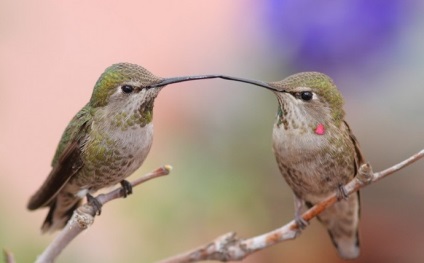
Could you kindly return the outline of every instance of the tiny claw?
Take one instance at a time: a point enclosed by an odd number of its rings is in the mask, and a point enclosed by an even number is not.
[[[295,222],[297,225],[299,230],[303,230],[304,229],[309,225],[308,221],[307,221],[300,215],[296,214],[295,217]]]
[[[123,195],[125,196],[123,196],[125,199],[128,195],[132,194],[132,187],[131,183],[125,180],[122,180],[120,183],[123,189],[124,194]]]
[[[297,195],[295,193],[294,197],[295,213],[295,221],[298,227],[299,231],[304,229],[310,224],[305,220],[303,219],[302,215],[302,211],[305,203],[303,199],[302,199]]]
[[[100,215],[101,213],[102,204],[94,197],[90,194],[88,192],[86,196],[87,198],[87,202],[92,205],[95,210],[95,212],[94,214]]]
[[[339,201],[343,199],[346,200],[348,199],[348,193],[346,189],[343,184],[339,183],[337,193],[336,191],[337,200]]]

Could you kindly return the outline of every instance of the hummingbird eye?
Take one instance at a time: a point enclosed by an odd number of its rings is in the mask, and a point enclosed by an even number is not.
[[[307,101],[311,100],[313,97],[313,93],[310,91],[303,91],[305,92],[301,92],[300,96],[302,100]]]
[[[134,87],[130,85],[123,85],[122,87],[121,85],[121,89],[124,93],[128,94],[133,92],[134,91]]]

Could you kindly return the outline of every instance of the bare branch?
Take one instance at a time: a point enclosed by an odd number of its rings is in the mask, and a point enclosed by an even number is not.
[[[13,253],[8,250],[4,249],[3,248],[3,252],[4,262],[7,263],[15,263],[15,259]]]
[[[299,228],[295,221],[294,219],[282,227],[262,235],[247,239],[238,238],[234,232],[231,232],[221,236],[209,243],[179,255],[160,261],[162,263],[179,263],[194,262],[206,260],[229,261],[236,261],[241,260],[257,251],[264,249],[284,241],[294,239],[300,234]],[[378,181],[386,177],[424,157],[424,149],[409,158],[381,172],[373,173],[370,164],[365,164],[360,167],[357,176],[345,186],[346,194],[351,194],[368,185]],[[308,222],[329,207],[338,201],[336,193],[334,193],[321,202],[312,207],[302,215],[303,219]]]
[[[68,244],[78,235],[93,224],[96,210],[90,203],[86,203],[75,210],[73,215],[64,228],[52,242],[37,259],[36,263],[47,263],[54,262],[55,259]],[[149,180],[169,174],[172,168],[171,166],[166,165],[135,180],[130,184],[134,187],[143,183]],[[124,190],[122,187],[114,190],[108,193],[98,195],[96,199],[103,205],[108,202],[115,199],[124,197]]]

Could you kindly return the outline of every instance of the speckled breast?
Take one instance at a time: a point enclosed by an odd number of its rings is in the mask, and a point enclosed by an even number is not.
[[[72,180],[71,184],[77,185],[81,189],[88,189],[92,192],[102,188],[111,186],[120,182],[130,175],[142,165],[151,147],[153,138],[153,124],[150,123],[142,127],[137,125],[123,131],[93,134],[90,139],[86,143],[82,156],[84,165]]]

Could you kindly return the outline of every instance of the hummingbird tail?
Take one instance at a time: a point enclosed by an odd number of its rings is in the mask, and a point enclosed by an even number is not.
[[[41,228],[42,233],[53,232],[53,231],[62,229],[73,215],[73,211],[80,206],[82,199],[78,198],[67,199],[63,200],[59,200],[56,198],[49,204],[49,211],[45,219]]]
[[[358,229],[360,209],[359,202],[359,193],[349,196],[347,200],[343,200],[335,204],[317,217],[325,227],[326,226],[329,234],[334,245],[337,249],[340,256],[345,259],[353,259],[358,257],[360,253],[360,249]]]

